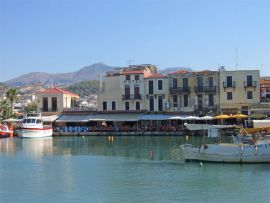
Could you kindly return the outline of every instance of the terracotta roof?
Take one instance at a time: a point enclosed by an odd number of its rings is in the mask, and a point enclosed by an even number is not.
[[[267,85],[265,84],[270,84],[270,80],[266,79],[261,79],[260,82],[260,84]]]
[[[144,74],[145,70],[130,70],[128,71],[124,71],[121,73],[122,75],[135,74]]]
[[[190,71],[184,70],[179,70],[174,72],[168,73],[171,74],[185,74],[190,73]]]
[[[150,75],[144,78],[166,78],[166,76],[158,73],[154,73]]]
[[[41,91],[35,92],[38,94],[67,94],[75,97],[79,97],[80,96],[76,94],[61,88],[51,88]]]

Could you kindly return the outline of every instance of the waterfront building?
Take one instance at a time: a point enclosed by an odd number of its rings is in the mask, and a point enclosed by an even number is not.
[[[37,104],[38,110],[44,115],[60,114],[65,109],[73,108],[78,106],[78,103],[79,95],[76,94],[66,90],[59,88],[51,88],[47,89],[44,89],[46,90],[36,92]]]
[[[227,71],[223,68],[221,68],[219,73],[220,77],[220,82],[219,86],[220,94],[220,109],[221,113],[229,114],[233,114],[240,113],[249,114],[249,112],[251,107],[260,103],[260,74],[259,70],[239,70]]]
[[[218,87],[219,83],[218,80],[219,76],[218,71],[207,71],[209,70],[195,72],[182,70],[168,74],[169,78],[170,90],[169,88],[170,94],[170,111],[186,113],[189,113],[197,115],[204,115],[208,113],[212,113],[213,114],[217,113],[219,101],[219,96]]]
[[[145,110],[152,111],[165,110],[166,99],[167,95],[166,90],[168,88],[166,76],[161,75],[156,73],[157,67],[153,65],[149,64],[144,64],[140,65],[130,65],[129,67],[118,69],[113,71],[107,72],[104,78],[104,85],[101,89],[100,95],[98,97],[98,111],[138,111]]]

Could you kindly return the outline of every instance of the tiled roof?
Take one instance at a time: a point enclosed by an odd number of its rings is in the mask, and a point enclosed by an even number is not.
[[[179,70],[174,72],[168,73],[171,74],[185,74],[190,73],[190,71],[184,70]]]
[[[80,96],[76,94],[61,88],[51,88],[41,91],[35,92],[38,94],[66,94],[70,95],[74,97],[78,97]]]
[[[150,75],[144,78],[166,78],[166,76],[158,73],[154,73]]]
[[[143,70],[131,70],[127,71],[123,71],[121,74],[123,75],[134,74],[144,74],[145,71]]]
[[[266,79],[261,79],[260,82],[260,84],[266,85],[267,83],[267,85],[270,84],[270,80]]]

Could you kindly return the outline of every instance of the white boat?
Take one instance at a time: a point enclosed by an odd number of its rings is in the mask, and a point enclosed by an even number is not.
[[[203,130],[218,129],[230,128],[234,128],[237,126],[235,125],[219,125],[203,124],[190,124],[184,123],[184,126],[189,130],[195,131],[198,130]]]
[[[53,132],[53,130],[51,126],[44,126],[42,122],[41,114],[39,113],[28,113],[24,118],[22,124],[22,125],[17,131],[19,137],[26,138],[36,138],[51,137]]]
[[[192,161],[190,160],[197,161],[213,162],[234,163],[270,163],[270,142],[260,141],[254,144],[242,144],[244,143],[236,144],[225,143],[217,144],[206,144],[198,148],[194,147],[189,144],[181,145],[181,149],[183,153],[185,161]]]

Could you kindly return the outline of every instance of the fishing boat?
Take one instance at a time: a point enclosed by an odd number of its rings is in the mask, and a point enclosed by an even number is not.
[[[238,143],[230,143],[208,144],[204,144],[200,147],[195,147],[190,144],[181,145],[181,149],[183,153],[185,161],[193,161],[211,162],[232,163],[270,163],[270,142],[262,140],[256,142],[246,143],[241,142],[237,144]]]
[[[43,125],[42,119],[40,113],[28,113],[23,119],[22,125],[17,130],[19,137],[24,138],[36,138],[51,137],[53,132],[53,130],[51,126],[47,126]]]
[[[13,130],[11,129],[5,124],[1,125],[3,124],[0,124],[0,138],[12,137],[13,135]]]

